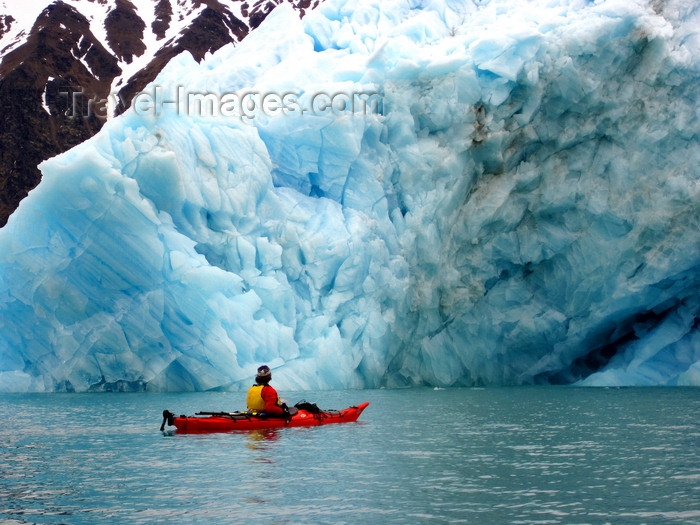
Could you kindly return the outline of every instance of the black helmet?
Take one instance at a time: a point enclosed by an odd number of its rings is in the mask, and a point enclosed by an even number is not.
[[[269,381],[271,378],[271,371],[269,367],[265,365],[261,365],[257,370],[257,378]]]

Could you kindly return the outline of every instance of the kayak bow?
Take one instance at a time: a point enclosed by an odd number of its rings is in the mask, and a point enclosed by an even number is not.
[[[171,426],[175,426],[177,433],[207,433],[292,427],[299,427],[316,426],[333,423],[355,422],[370,402],[366,402],[340,410],[322,410],[317,413],[313,413],[305,409],[298,409],[294,414],[287,418],[271,418],[246,412],[200,412],[192,416],[181,415],[177,417],[166,409],[163,413],[163,423],[160,430],[164,431],[166,422]]]

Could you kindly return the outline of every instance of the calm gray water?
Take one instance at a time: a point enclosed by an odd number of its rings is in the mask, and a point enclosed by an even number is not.
[[[158,432],[163,408],[190,415],[199,410],[233,410],[242,408],[245,394],[215,393],[183,394],[49,394],[0,396],[0,523],[59,523],[76,524],[119,523],[288,523],[331,524],[450,523],[585,524],[700,523],[700,388],[599,389],[527,387],[435,390],[427,389],[281,393],[293,403],[303,398],[325,408],[341,408],[364,401],[372,402],[359,422],[314,428],[204,435],[179,435]]]

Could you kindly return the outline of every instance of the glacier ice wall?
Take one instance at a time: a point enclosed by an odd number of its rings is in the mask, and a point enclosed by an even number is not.
[[[240,45],[225,47],[199,65],[185,54],[174,60],[129,112],[107,123],[97,137],[41,165],[44,178],[0,231],[0,391],[147,389],[158,390],[240,389],[246,387],[260,362],[274,367],[277,387],[291,389],[429,385],[576,383],[590,385],[700,385],[700,203],[699,7],[679,2],[474,2],[395,0],[330,0],[301,20],[283,5]],[[318,94],[337,95],[347,103],[355,93],[374,94],[375,108],[313,105]],[[254,94],[295,94],[300,105],[290,113],[264,109]],[[233,93],[251,93],[252,104],[224,113]],[[207,94],[190,107],[190,93]]]

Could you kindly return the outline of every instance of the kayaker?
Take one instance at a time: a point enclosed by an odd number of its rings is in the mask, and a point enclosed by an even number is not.
[[[257,412],[263,412],[269,417],[289,417],[289,411],[287,405],[281,402],[275,389],[269,385],[272,376],[270,368],[266,365],[262,365],[257,369],[256,384],[251,387],[248,391],[246,400],[248,411]]]

